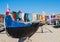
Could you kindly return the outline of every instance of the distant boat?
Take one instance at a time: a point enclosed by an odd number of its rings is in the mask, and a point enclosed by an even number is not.
[[[0,25],[0,33],[4,31],[5,31],[5,29],[3,25]]]
[[[30,37],[36,32],[40,25],[41,26],[43,25],[39,23],[41,22],[40,21],[30,22],[21,22],[13,21],[10,15],[9,15],[5,17],[5,20],[6,30],[11,37],[16,38],[22,38],[30,36],[28,37]]]

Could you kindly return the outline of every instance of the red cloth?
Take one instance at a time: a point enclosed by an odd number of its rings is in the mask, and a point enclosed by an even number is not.
[[[16,21],[16,14],[14,12],[13,18],[14,16],[14,21]]]
[[[6,12],[6,16],[10,15],[9,14],[9,12]]]

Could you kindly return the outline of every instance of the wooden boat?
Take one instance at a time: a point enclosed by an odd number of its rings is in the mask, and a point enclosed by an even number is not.
[[[22,38],[30,36],[28,37],[30,37],[36,32],[40,25],[41,27],[42,25],[42,23],[41,25],[39,21],[35,22],[21,22],[13,21],[10,15],[9,15],[5,17],[5,20],[6,30],[11,37],[16,38]]]

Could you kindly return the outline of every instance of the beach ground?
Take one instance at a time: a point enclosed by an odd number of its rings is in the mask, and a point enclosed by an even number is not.
[[[54,28],[53,25],[45,25],[41,27],[39,27],[39,28],[36,32],[30,39],[31,40],[33,40],[29,42],[60,42],[60,28]],[[1,32],[0,35],[0,42],[19,42],[19,39],[13,38],[9,36],[8,37],[8,33],[7,35],[5,30],[4,32]],[[27,42],[27,40],[23,41],[26,42]],[[43,31],[42,32],[42,30],[43,30]]]

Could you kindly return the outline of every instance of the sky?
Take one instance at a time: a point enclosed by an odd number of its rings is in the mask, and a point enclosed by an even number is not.
[[[27,12],[28,13],[33,13],[31,12],[40,13],[43,11],[47,13],[47,14],[51,13],[49,14],[56,13],[60,13],[60,0],[0,0],[0,14],[4,14],[6,12],[6,8],[7,4],[8,4],[11,11],[16,11],[17,13],[19,9],[20,10],[25,13]]]

